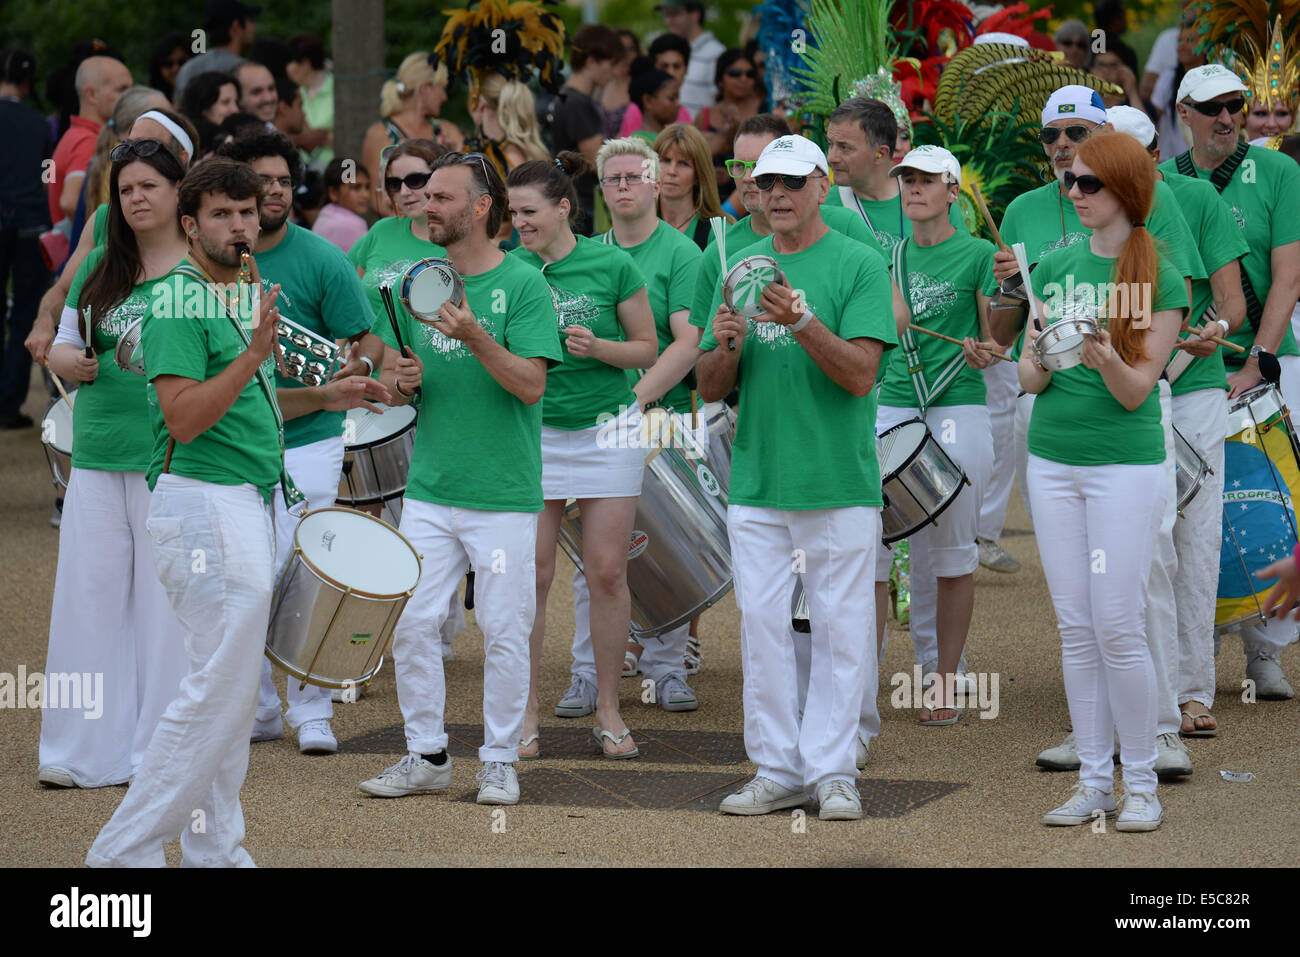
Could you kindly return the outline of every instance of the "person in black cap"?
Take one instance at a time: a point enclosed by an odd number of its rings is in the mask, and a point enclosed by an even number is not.
[[[261,7],[248,5],[236,0],[209,0],[204,13],[204,28],[206,32],[207,51],[187,61],[176,75],[174,102],[179,103],[187,83],[201,73],[212,71],[232,73],[243,61],[242,52],[252,45],[255,32],[254,18],[261,14]]]

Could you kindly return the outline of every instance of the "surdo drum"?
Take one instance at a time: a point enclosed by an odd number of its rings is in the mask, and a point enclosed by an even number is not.
[[[360,407],[347,411],[344,432],[345,450],[337,501],[353,507],[393,502],[404,495],[413,451],[417,412],[413,405],[388,407],[378,404],[382,414]]]
[[[892,427],[877,437],[877,450],[885,504],[882,510],[883,542],[889,544],[907,537],[927,524],[937,524],[936,519],[952,502],[969,481],[962,470],[943,450],[923,420],[914,419]]]

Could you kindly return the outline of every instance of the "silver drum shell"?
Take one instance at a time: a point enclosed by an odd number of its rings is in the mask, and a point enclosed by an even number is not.
[[[895,468],[882,478],[882,490],[886,503],[882,511],[883,543],[888,544],[903,539],[936,519],[948,507],[968,482],[962,469],[944,451],[927,427],[923,441]],[[922,420],[915,419],[892,427],[877,437],[877,454],[883,473],[885,457],[881,448],[891,441],[891,435]]]

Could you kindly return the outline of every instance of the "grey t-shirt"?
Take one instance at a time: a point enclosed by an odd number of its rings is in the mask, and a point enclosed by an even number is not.
[[[216,49],[200,55],[185,62],[177,73],[173,103],[179,103],[185,87],[190,80],[206,72],[220,72],[234,74],[235,70],[246,59],[223,49]]]

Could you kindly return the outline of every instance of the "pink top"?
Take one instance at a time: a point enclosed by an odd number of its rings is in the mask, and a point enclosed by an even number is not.
[[[346,253],[366,233],[368,228],[365,219],[338,204],[328,203],[320,211],[313,227],[313,231],[338,246]]]
[[[643,127],[643,117],[642,112],[636,103],[629,103],[619,130],[619,137],[628,137]],[[680,107],[676,122],[690,125],[692,121],[689,111],[684,107]]]

